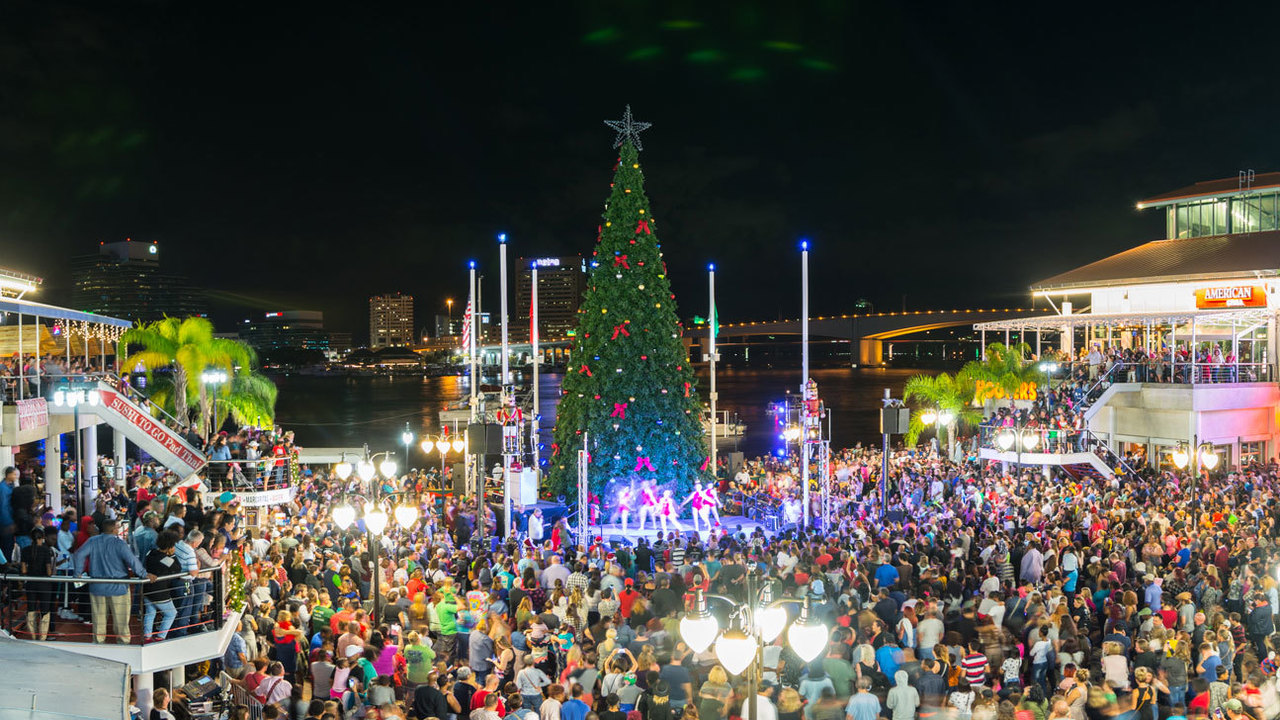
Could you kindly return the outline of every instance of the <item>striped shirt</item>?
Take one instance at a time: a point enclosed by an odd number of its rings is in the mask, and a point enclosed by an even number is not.
[[[961,661],[961,665],[964,670],[967,682],[971,685],[981,685],[985,683],[986,679],[986,670],[988,663],[988,659],[983,653],[972,653],[965,656]]]

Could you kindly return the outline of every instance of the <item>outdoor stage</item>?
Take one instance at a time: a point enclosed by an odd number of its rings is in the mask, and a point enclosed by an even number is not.
[[[636,521],[633,517],[626,532],[617,524],[594,524],[589,526],[589,533],[592,538],[601,537],[607,542],[624,542],[633,546],[641,536],[652,542],[657,539],[661,528],[650,522],[644,531],[638,529]],[[542,510],[544,537],[549,537],[551,529],[557,521],[569,515],[569,508],[564,505],[544,501],[540,501],[535,505],[517,509],[513,512],[519,532],[527,533],[529,517],[535,509]],[[759,520],[751,519],[738,516],[724,516],[721,520],[721,527],[733,534],[742,533],[749,535],[757,529],[762,527],[767,535],[772,537],[776,532]],[[691,517],[681,518],[682,528],[679,533],[687,539],[693,530]],[[707,528],[701,526],[699,536],[705,541],[708,536]],[[669,525],[669,531],[674,532],[678,530],[674,525]],[[577,530],[576,524],[570,527],[573,532]]]

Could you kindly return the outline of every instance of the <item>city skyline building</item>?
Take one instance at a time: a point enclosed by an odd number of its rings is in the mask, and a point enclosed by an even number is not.
[[[97,253],[79,256],[71,259],[72,291],[71,305],[83,311],[141,322],[150,322],[167,317],[182,317],[206,314],[204,293],[192,286],[184,275],[168,271],[162,266],[159,243],[135,242],[130,239],[118,242],[100,242]]]
[[[516,262],[521,269],[516,276],[516,309],[511,315],[511,334],[513,339],[523,342],[529,340],[531,327],[530,308],[532,285],[532,265],[538,267],[538,318],[540,339],[548,342],[562,340],[572,335],[578,324],[578,310],[587,287],[586,261],[578,255],[560,257],[522,258]]]
[[[410,346],[415,342],[415,332],[413,296],[397,292],[372,296],[369,301],[369,347],[374,350],[384,347],[393,347]]]
[[[261,318],[244,320],[239,330],[239,338],[261,352],[285,349],[317,350],[327,352],[332,349],[332,334],[325,330],[323,313],[319,311],[303,310],[266,311]]]

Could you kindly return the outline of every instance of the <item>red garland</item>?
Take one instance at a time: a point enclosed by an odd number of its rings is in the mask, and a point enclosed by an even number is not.
[[[614,266],[616,267],[620,266],[626,269],[631,269],[629,264],[627,255],[623,254],[624,255],[615,256],[614,261]]]
[[[610,417],[622,419],[626,419],[626,410],[629,403],[614,403],[614,408]]]

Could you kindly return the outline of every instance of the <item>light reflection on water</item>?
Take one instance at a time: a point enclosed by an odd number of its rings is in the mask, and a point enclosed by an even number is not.
[[[463,377],[311,377],[294,374],[273,377],[280,389],[277,412],[280,425],[296,430],[299,443],[305,446],[357,446],[367,441],[373,449],[392,449],[399,446],[406,422],[417,437],[441,432],[438,411],[465,394],[467,386]],[[902,384],[918,370],[833,368],[812,370],[821,395],[832,412],[833,444],[838,447],[879,441],[879,410],[884,387],[900,398]],[[787,390],[798,391],[800,383],[799,369],[721,369],[716,376],[720,409],[735,412],[748,427],[747,435],[735,444],[750,456],[768,452],[779,445],[767,404],[784,399]],[[559,395],[560,374],[545,373],[541,377],[542,428],[549,433]],[[409,466],[420,466],[424,459],[416,445],[412,451]],[[735,442],[721,439],[720,448],[733,450]],[[707,381],[704,372],[698,380],[705,396]]]

